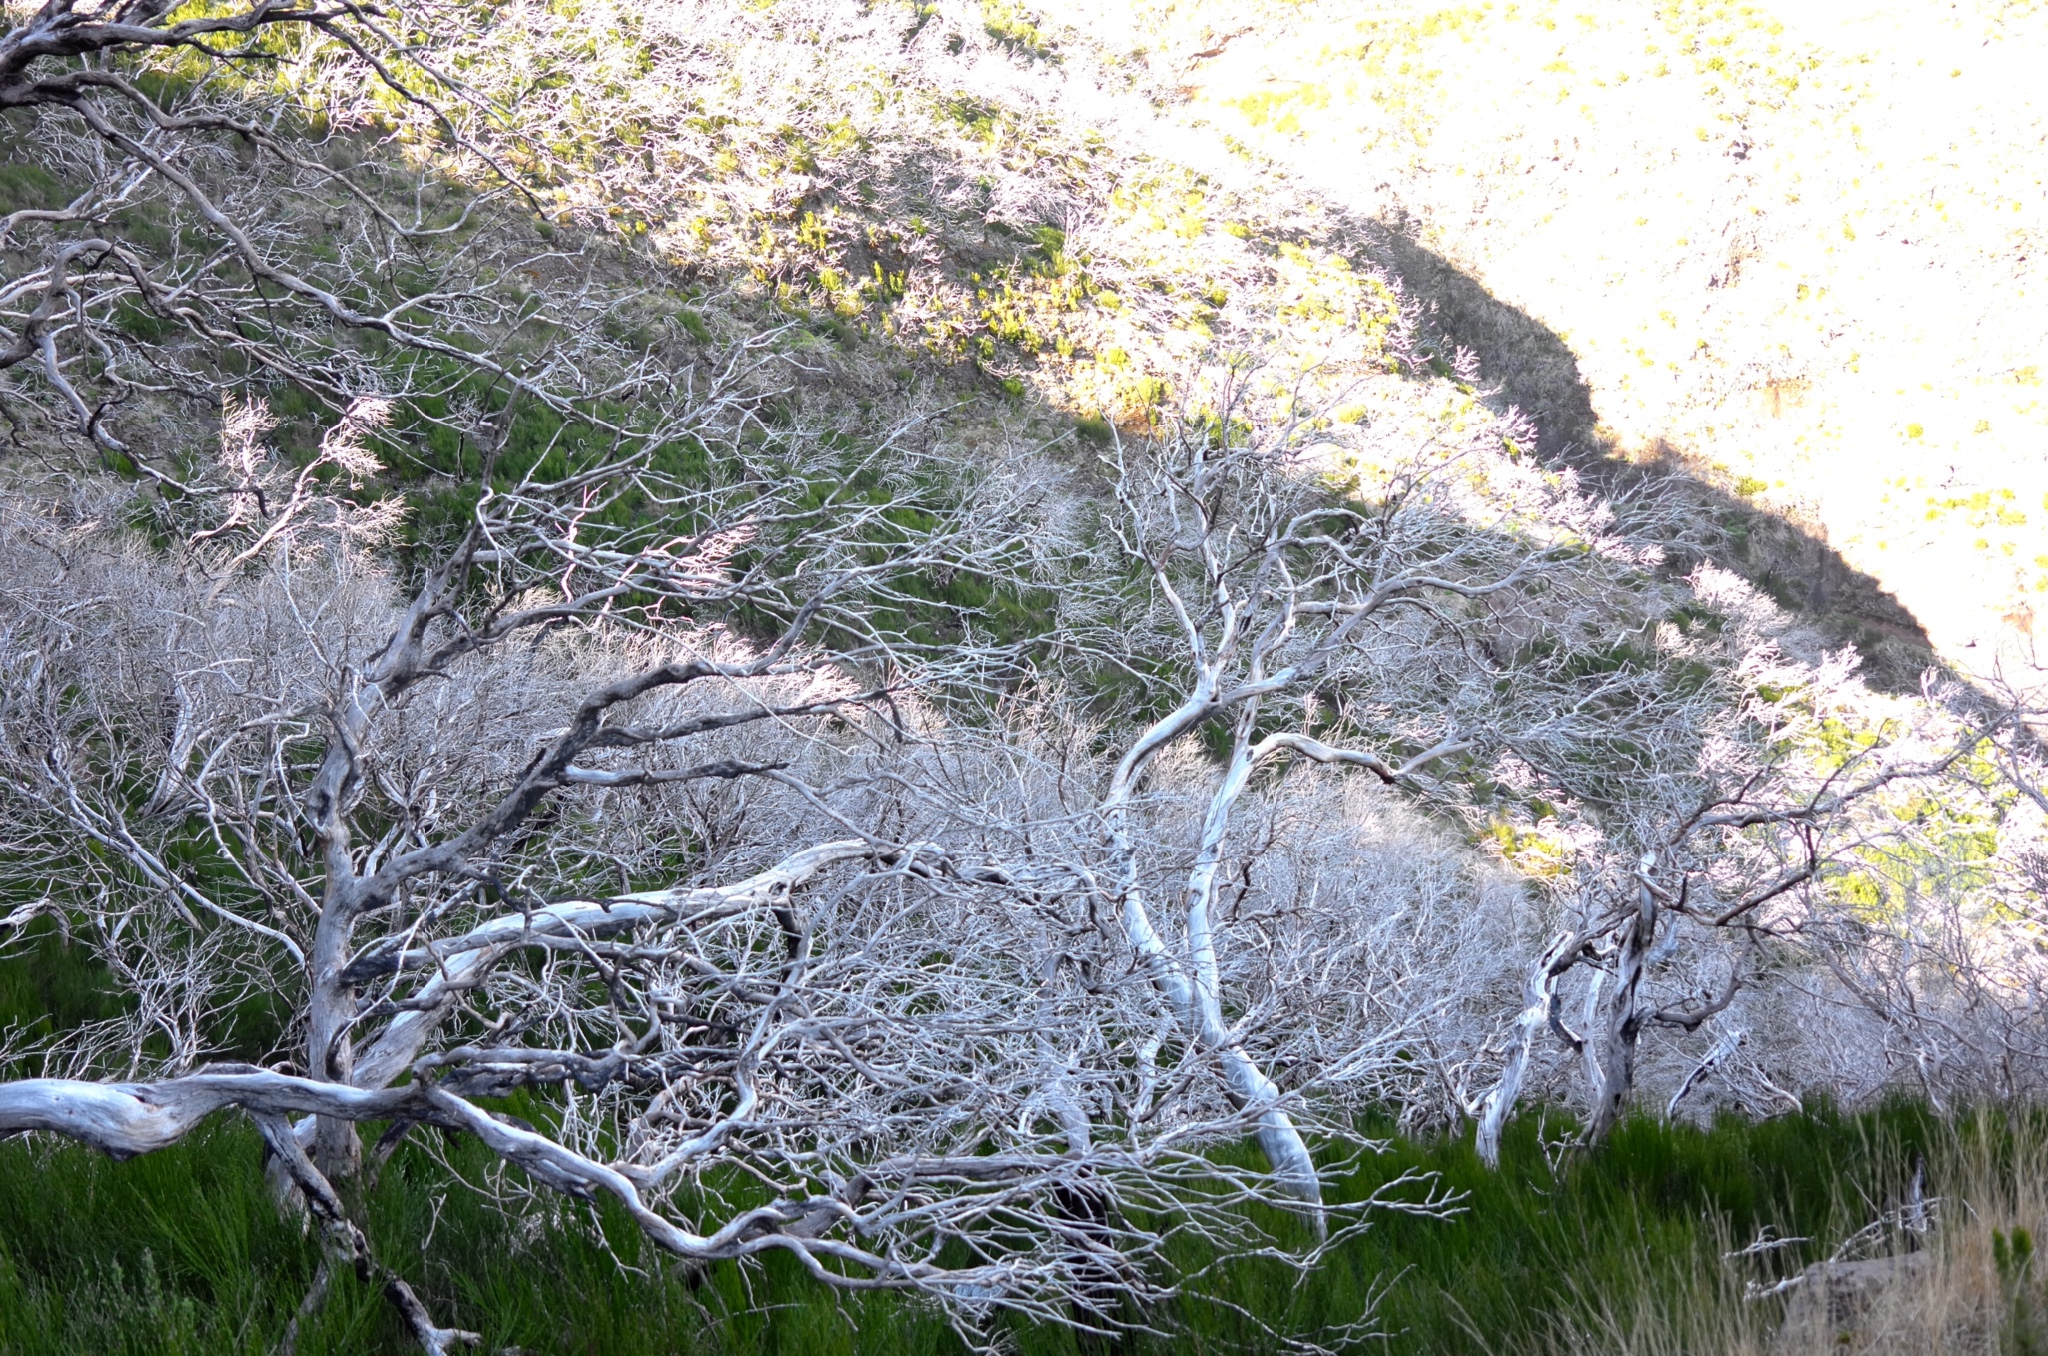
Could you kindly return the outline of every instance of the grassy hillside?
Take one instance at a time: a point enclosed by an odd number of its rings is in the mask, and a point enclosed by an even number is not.
[[[1330,0],[1252,6],[1180,0],[1117,7],[1047,4],[1132,64],[1190,124],[1284,166],[1362,216],[1400,223],[1525,319],[1473,335],[1490,373],[1531,406],[1563,406],[1576,382],[1590,388],[1593,427],[1556,431],[1638,456],[1671,452],[1735,496],[1797,522],[1897,596],[1949,660],[1977,672],[2033,673],[2033,617],[2048,586],[2048,403],[2040,398],[2046,326],[2039,271],[2048,233],[2048,110],[2038,73],[2048,49],[2048,10],[2015,0],[1846,6],[1701,0],[1635,6],[1586,0],[1406,5]],[[1816,596],[1841,587],[1814,563],[1806,581]]]
[[[1707,487],[1630,588],[1627,633],[1572,636],[1574,673],[1681,667],[1739,614],[1762,655],[1728,690],[1815,741],[1798,756],[1833,769],[1914,719],[1925,637],[1964,667],[2028,662],[2035,593],[2048,592],[2048,410],[2034,399],[2047,327],[2026,292],[2043,228],[2043,110],[2028,73],[2048,48],[2048,13],[2032,4],[1880,8],[1843,27],[1787,6],[1665,5],[1087,4],[556,0],[500,6],[449,59],[477,100],[451,108],[452,124],[519,174],[532,199],[507,194],[416,110],[317,87],[320,65],[280,63],[276,86],[335,113],[293,131],[329,162],[362,162],[370,206],[412,204],[451,233],[413,256],[365,260],[368,208],[307,180],[264,242],[310,275],[366,278],[416,299],[459,294],[465,339],[498,343],[582,391],[581,414],[631,424],[650,389],[759,359],[743,434],[845,452],[1032,467],[1048,498],[1083,501],[1113,436],[1156,432],[1201,363],[1257,361],[1306,374],[1271,407],[1410,447],[1473,449],[1556,485],[1576,451],[1683,461]],[[1459,1195],[1454,1219],[1383,1217],[1302,1282],[1256,1258],[1177,1257],[1193,1280],[1121,1350],[1279,1350],[1292,1338],[1413,1353],[1760,1351],[1783,1306],[1743,1296],[1860,1235],[1869,1253],[1911,1246],[1894,1215],[1922,1158],[1939,1197],[1937,1304],[1913,1320],[1989,1352],[2027,1349],[2041,1296],[2012,1239],[2048,1228],[2048,1126],[2013,1108],[1979,1119],[1871,1099],[1912,1075],[1911,1060],[1858,1048],[1857,1109],[1689,1125],[1644,1115],[1590,1156],[1565,1148],[1567,1109],[1516,1123],[1499,1173],[1480,1169],[1462,1112],[1361,1162],[1338,1197],[1415,1171]],[[954,1352],[968,1340],[911,1298],[832,1296],[780,1264],[680,1272],[608,1209],[548,1196],[454,1138],[406,1145],[357,1203],[375,1244],[447,1321],[484,1332],[489,1350],[608,1353]],[[264,1189],[253,1131],[224,1121],[193,1142],[120,1165],[44,1140],[0,1143],[0,1353],[272,1351],[306,1292],[318,1251]],[[1971,795],[1897,803],[1938,852],[1865,847],[1819,887],[1860,922],[1910,935],[1917,906],[1992,899],[1993,865],[2034,867],[2040,820],[1987,763]],[[1460,771],[1482,795],[1429,825],[1471,914],[1510,895],[1530,904],[1525,950],[1607,832],[1600,807],[1547,799],[1510,761]],[[459,429],[486,401],[462,364],[305,328],[305,351],[398,398],[389,491],[424,538],[468,512],[479,451]],[[127,337],[194,384],[134,398],[167,465],[215,456],[229,395],[266,394],[284,459],[307,463],[338,400],[220,366],[136,312]],[[34,1042],[127,1010],[51,918],[0,935],[0,1052],[15,1073],[38,1072]],[[1737,1007],[1765,1097],[1705,1085],[1693,1103],[1777,1109],[1853,1027],[1806,1029],[1790,947]],[[1897,701],[1858,688],[1789,615],[1729,580],[1694,591],[1685,574],[1710,554],[1745,558],[1778,604],[1825,615],[1868,576],[1906,607],[1856,611],[1850,635],[1904,683]],[[300,1337],[299,1353],[407,1350],[379,1294],[345,1277]],[[77,146],[15,136],[0,209],[66,202]],[[295,1034],[260,1002],[207,1029],[215,1054],[271,1060]],[[557,409],[506,420],[507,465],[526,465],[596,432]],[[1503,962],[1461,1081],[1507,1049],[1524,956]],[[145,201],[104,224],[137,249],[185,250],[175,208]],[[1646,1048],[1643,1069],[1673,1084],[1717,1039],[1713,1027]],[[935,601],[997,620],[1039,605],[950,582]],[[1103,1346],[997,1320],[998,1337],[1025,1353]],[[1358,493],[1360,465],[1326,461],[1317,492]],[[47,887],[0,881],[0,910],[47,903]],[[1728,1256],[1764,1231],[1799,1242],[1746,1260]],[[59,436],[25,425],[23,445],[49,456]],[[169,87],[192,74],[170,56],[150,75]],[[1692,735],[1645,731],[1663,755]],[[1439,1101],[1469,1113],[1479,1085]]]

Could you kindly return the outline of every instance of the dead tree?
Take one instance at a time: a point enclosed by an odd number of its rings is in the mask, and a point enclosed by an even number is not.
[[[1691,1033],[1730,1010],[1756,983],[1814,999],[1813,1007],[1863,1007],[1910,1047],[1923,1050],[1961,989],[2015,1018],[1994,991],[2013,988],[2010,977],[1993,977],[1981,953],[1999,947],[1997,927],[1907,914],[1892,922],[1880,897],[1865,904],[1843,889],[1910,857],[1938,873],[1954,853],[1926,824],[1931,803],[1950,802],[1961,819],[1992,808],[2022,764],[2012,737],[2023,729],[2020,703],[1990,703],[1931,681],[1919,701],[1867,734],[1841,723],[1824,672],[1783,691],[1760,681],[1733,695],[1695,761],[1639,808],[1639,827],[1585,877],[1567,925],[1529,969],[1516,1036],[1500,1077],[1478,1107],[1480,1156],[1497,1162],[1501,1132],[1546,1032],[1581,1065],[1587,1109],[1579,1140],[1595,1144],[1621,1119],[1637,1090],[1638,1049],[1649,1030]],[[1736,1028],[1714,1044],[1680,1081],[1666,1114],[1742,1044],[1748,1033]],[[1890,1081],[1882,1072],[1814,1068],[1804,1075],[1821,1086]],[[2006,908],[2016,922],[2036,913],[2038,904],[1986,892],[1978,907]],[[1567,987],[1577,980],[1579,1012],[1569,1012]],[[1912,895],[1914,869],[1908,866],[1902,893]]]
[[[1228,920],[1218,881],[1258,856],[1230,850],[1230,822],[1255,770],[1285,754],[1402,779],[1459,747],[1455,738],[1386,759],[1256,723],[1267,702],[1341,676],[1386,618],[1428,597],[1488,598],[1530,575],[1512,543],[1469,579],[1400,564],[1454,527],[1422,498],[1390,520],[1333,507],[1281,447],[1173,438],[1120,464],[1106,538],[1079,534],[1034,463],[973,466],[770,430],[718,387],[646,438],[597,444],[553,478],[485,463],[466,524],[393,560],[389,503],[351,498],[400,435],[360,401],[300,469],[265,454],[259,409],[236,406],[202,492],[158,507],[185,530],[173,557],[68,520],[61,500],[23,495],[11,516],[0,771],[10,854],[43,894],[8,922],[55,914],[120,975],[136,1004],[128,1021],[68,1034],[41,1053],[47,1074],[0,1084],[0,1128],[57,1132],[121,1156],[164,1147],[223,1109],[251,1115],[328,1238],[331,1263],[382,1272],[336,1188],[361,1169],[363,1123],[382,1122],[381,1155],[420,1124],[476,1136],[540,1188],[616,1197],[661,1248],[694,1262],[791,1252],[824,1284],[913,1288],[969,1318],[992,1304],[1099,1329],[1105,1275],[1142,1301],[1173,1292],[1159,1250],[1189,1230],[1226,1249],[1257,1237],[1248,1202],[1303,1203],[1332,1238],[1376,1206],[1435,1207],[1408,1181],[1332,1216],[1297,1121],[1325,1076],[1357,1081],[1395,1063],[1397,1032],[1358,1012],[1332,1024],[1232,1031],[1233,976],[1263,965],[1265,999],[1315,1014],[1349,972],[1272,993],[1352,912],[1340,889],[1283,929]],[[1162,716],[1032,734],[1030,702],[1066,645],[1092,663],[1154,664],[1145,616],[1179,618],[1166,671],[1187,680]],[[260,987],[293,1012],[285,1040],[258,1064],[210,1062],[221,1007]],[[1012,601],[1064,582],[1060,624],[1005,636],[994,605],[946,604],[932,582],[964,578]],[[1220,779],[1159,771],[1163,753],[1221,718],[1234,743]],[[546,1124],[512,1124],[477,1102],[525,1087],[544,1097]],[[452,1342],[394,1274],[386,1286],[427,1349]],[[1225,1168],[1207,1150],[1252,1132],[1274,1171]],[[1257,1054],[1312,1035],[1281,1087]],[[1174,817],[1197,794],[1205,807],[1196,840],[1177,846]],[[1180,902],[1169,923],[1147,901],[1163,891]],[[708,455],[676,457],[682,427]]]
[[[1401,1087],[1415,1016],[1377,999],[1401,967],[1373,941],[1384,902],[1355,896],[1337,859],[1300,860],[1285,810],[1304,778],[1365,774],[1394,794],[1450,795],[1433,774],[1499,740],[1526,700],[1480,642],[1569,632],[1634,601],[1639,558],[1565,482],[1513,465],[1484,426],[1449,445],[1334,435],[1266,376],[1225,365],[1190,382],[1187,411],[1152,437],[1119,441],[1084,498],[1034,454],[991,465],[765,424],[744,372],[648,417],[652,432],[587,442],[518,473],[502,449],[482,465],[464,519],[391,554],[409,502],[366,493],[406,437],[379,402],[357,401],[297,468],[267,451],[260,407],[234,404],[196,493],[157,506],[182,543],[165,558],[44,489],[10,516],[1,779],[12,859],[40,883],[40,904],[104,957],[135,999],[129,1020],[69,1034],[42,1052],[45,1076],[0,1083],[0,1127],[60,1132],[119,1155],[163,1147],[221,1109],[252,1115],[344,1265],[379,1266],[331,1198],[361,1164],[363,1122],[382,1122],[381,1155],[418,1124],[474,1135],[541,1188],[618,1198],[657,1245],[693,1262],[791,1252],[827,1285],[909,1287],[970,1318],[992,1304],[1099,1330],[1175,1289],[1162,1248],[1189,1231],[1221,1250],[1266,1246],[1243,1206],[1269,1200],[1305,1213],[1323,1239],[1289,1255],[1306,1266],[1376,1207],[1436,1208],[1427,1190],[1399,1180],[1357,1207],[1326,1204],[1321,1177],[1362,1148],[1351,1115]],[[287,1038],[258,1065],[212,1063],[220,1007],[258,988],[290,1007]],[[1340,437],[1386,489],[1367,500],[1333,492],[1322,472]],[[546,1124],[510,1124],[477,1102],[522,1087],[541,1096]],[[1266,1171],[1231,1169],[1209,1150],[1248,1134],[1266,1151]],[[1628,690],[1636,678],[1594,675],[1580,697]],[[424,1345],[439,1331],[391,1279]],[[1112,1316],[1103,1278],[1115,1276],[1137,1304]]]

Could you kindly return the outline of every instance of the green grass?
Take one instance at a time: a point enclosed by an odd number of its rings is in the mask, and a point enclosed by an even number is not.
[[[1243,1262],[1224,1267],[1209,1292],[1296,1332],[1354,1319],[1380,1287],[1386,1351],[1437,1354],[1535,1349],[1578,1312],[1580,1294],[1627,1294],[1695,1272],[1730,1236],[1745,1239],[1760,1225],[1826,1240],[1873,1202],[1897,1196],[1896,1168],[1945,1132],[1924,1108],[1900,1105],[1852,1116],[1824,1110],[1758,1123],[1725,1120],[1708,1130],[1632,1121],[1599,1153],[1552,1170],[1533,1118],[1512,1127],[1501,1172],[1482,1170],[1465,1141],[1398,1143],[1339,1190],[1348,1195],[1411,1166],[1433,1170],[1467,1194],[1465,1214],[1451,1221],[1389,1217],[1298,1287],[1280,1267]],[[0,1146],[0,1353],[256,1353],[272,1349],[314,1273],[316,1246],[277,1215],[261,1182],[259,1141],[244,1122],[224,1118],[188,1144],[118,1165],[74,1146],[18,1139]],[[778,1262],[746,1271],[723,1265],[691,1278],[651,1251],[613,1211],[568,1201],[510,1220],[457,1184],[429,1154],[408,1146],[360,1206],[378,1254],[415,1284],[442,1320],[484,1332],[489,1350],[513,1345],[533,1353],[872,1353],[907,1356],[963,1349],[940,1317],[897,1296],[832,1297]],[[345,1276],[300,1341],[301,1352],[403,1352],[410,1349],[379,1295]],[[1118,1344],[1126,1352],[1269,1350],[1276,1344],[1227,1307],[1192,1298],[1153,1319],[1181,1336]],[[1021,1328],[1011,1335],[1026,1356],[1077,1351],[1067,1333]],[[470,1144],[443,1145],[453,1167],[475,1182],[491,1167]]]
[[[0,960],[0,1030],[18,1028],[31,1037],[40,1038],[119,1014],[124,1004],[105,966],[81,946],[70,945],[51,917],[36,919],[8,938],[7,956]],[[10,896],[0,895],[10,903],[17,902]]]

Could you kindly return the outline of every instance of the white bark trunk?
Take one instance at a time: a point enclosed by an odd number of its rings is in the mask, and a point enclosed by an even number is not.
[[[1312,1155],[1293,1120],[1279,1105],[1283,1093],[1246,1053],[1223,1019],[1212,909],[1215,876],[1232,807],[1247,781],[1256,756],[1239,737],[1231,763],[1212,797],[1187,895],[1186,926],[1192,975],[1177,962],[1151,919],[1135,875],[1135,849],[1124,820],[1137,778],[1155,752],[1197,724],[1208,711],[1211,686],[1206,676],[1183,706],[1147,730],[1118,766],[1106,804],[1113,845],[1126,862],[1122,915],[1127,940],[1145,962],[1157,988],[1178,1015],[1187,1035],[1218,1060],[1231,1099],[1240,1107],[1259,1110],[1255,1136],[1282,1190],[1301,1201],[1319,1236],[1328,1229],[1319,1179]],[[1258,703],[1248,701],[1246,722]]]

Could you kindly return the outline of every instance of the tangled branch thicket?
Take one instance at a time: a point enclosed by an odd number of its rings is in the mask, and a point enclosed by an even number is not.
[[[1530,458],[1527,422],[1486,405],[1467,356],[1439,353],[1386,277],[1290,245],[1136,364],[1111,338],[1180,326],[1194,311],[1102,300],[1157,265],[1103,233],[1086,265],[1051,242],[950,340],[944,269],[863,292],[761,272],[706,223],[696,258],[620,246],[594,229],[674,146],[564,113],[557,86],[496,87],[524,42],[551,41],[537,70],[575,58],[552,14],[222,6],[203,15],[53,1],[0,36],[0,108],[63,203],[14,209],[0,226],[4,396],[18,437],[0,524],[0,826],[8,937],[51,925],[101,961],[126,1000],[117,1017],[8,1047],[0,1130],[50,1130],[123,1155],[165,1146],[224,1108],[256,1121],[281,1191],[318,1221],[332,1265],[379,1277],[423,1348],[456,1345],[351,1220],[347,1188],[422,1125],[476,1138],[535,1190],[614,1199],[658,1247],[694,1264],[789,1253],[825,1285],[911,1289],[974,1329],[996,1309],[1100,1331],[1154,1324],[1181,1240],[1308,1265],[1379,1210],[1442,1210],[1429,1182],[1394,1180],[1351,1206],[1325,1199],[1327,1174],[1371,1152],[1362,1113],[1477,1128],[1485,1153],[1520,1099],[1578,1099],[1595,1139],[1635,1100],[1764,1108],[1817,1086],[1855,1097],[1911,1076],[1935,1096],[2039,1088],[2039,785],[2022,711],[1930,682],[1917,699],[1878,699],[1751,590],[1688,554],[1694,528],[1651,483],[1610,504]],[[929,363],[934,352],[1073,392],[1109,380],[1097,440],[1063,436]],[[971,44],[921,10],[887,60],[922,79],[1047,61],[990,27]],[[643,15],[658,60],[601,68],[632,87],[770,20],[729,13],[684,48],[697,7]],[[806,298],[874,329],[851,356],[824,351]],[[869,369],[884,342],[928,365],[880,398]],[[1025,355],[1040,303],[1094,299]],[[787,6],[775,41],[801,45],[817,16]]]

